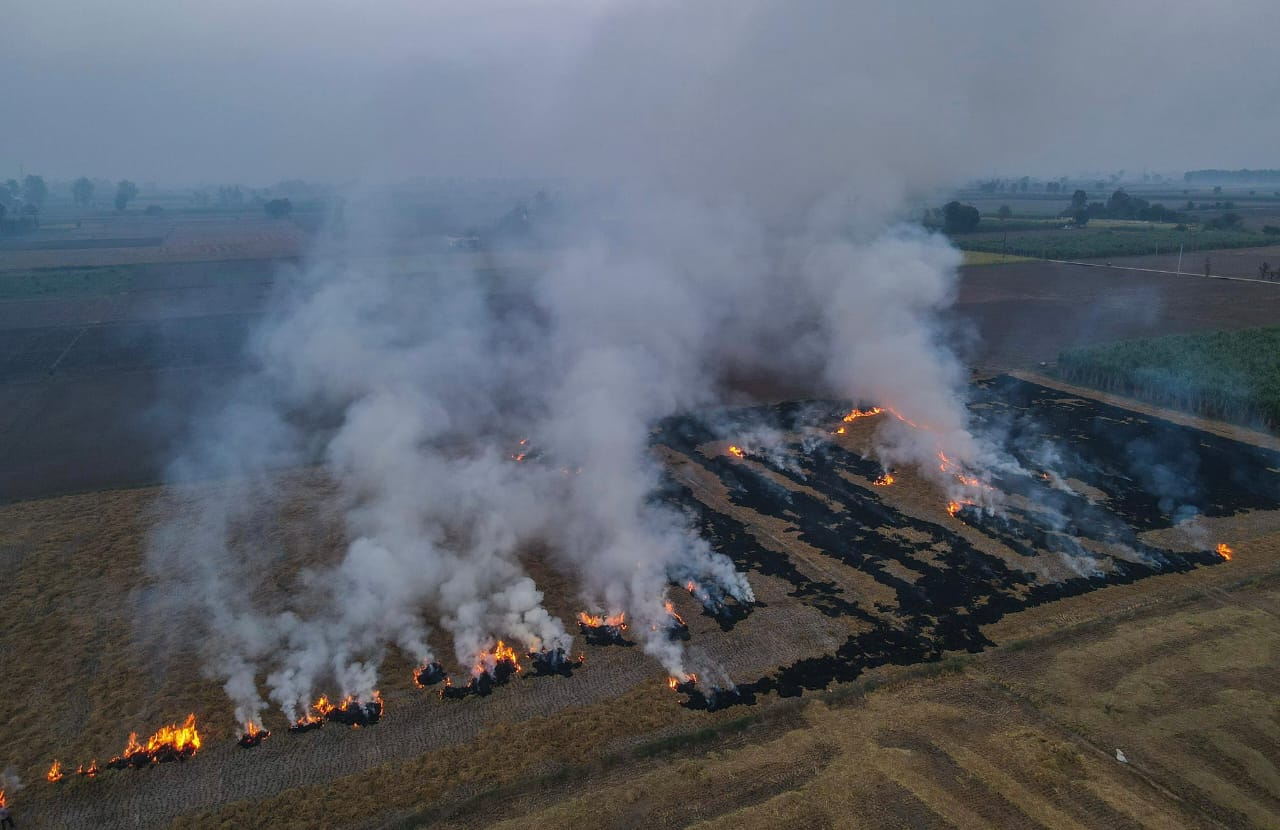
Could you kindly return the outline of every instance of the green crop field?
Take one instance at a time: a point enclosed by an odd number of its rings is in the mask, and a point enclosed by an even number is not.
[[[1063,260],[1176,253],[1181,245],[1186,252],[1260,246],[1272,243],[1275,238],[1257,232],[1242,230],[1196,230],[1178,231],[1167,226],[1150,227],[1145,225],[1134,227],[1092,227],[1011,233],[1007,236],[997,231],[956,236],[953,241],[963,250]]]
[[[1060,354],[1056,373],[1065,380],[1205,416],[1273,428],[1280,425],[1280,326],[1255,329],[1144,339],[1068,350]]]

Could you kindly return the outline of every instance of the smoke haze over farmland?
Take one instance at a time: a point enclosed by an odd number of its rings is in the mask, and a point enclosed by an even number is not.
[[[1280,92],[1259,39],[1280,25],[1273,3],[1240,3],[1206,21],[1200,7],[1149,3],[1054,6],[994,1],[964,6],[713,0],[705,3],[511,2],[469,4],[232,3],[198,7],[136,3],[87,10],[32,3],[15,10],[7,35],[30,83],[9,85],[0,104],[15,114],[1,160],[77,176],[84,169],[177,182],[305,177],[343,182],[344,212],[299,266],[285,270],[248,348],[251,366],[215,405],[199,415],[170,463],[169,480],[234,482],[162,499],[148,547],[149,570],[163,588],[143,611],[200,620],[183,633],[204,652],[204,672],[222,681],[242,721],[257,723],[269,702],[296,720],[321,689],[371,700],[389,643],[423,666],[438,658],[430,643],[449,642],[448,662],[476,677],[492,672],[499,639],[532,653],[568,650],[573,638],[521,561],[533,549],[570,579],[586,611],[628,615],[641,647],[671,676],[731,685],[728,675],[665,634],[667,592],[685,587],[713,612],[755,601],[749,580],[696,533],[689,516],[661,500],[662,469],[649,453],[649,431],[660,418],[730,400],[736,377],[789,379],[819,394],[890,407],[871,450],[884,466],[917,468],[954,504],[987,504],[986,488],[973,476],[1003,462],[970,426],[965,373],[937,319],[953,299],[959,255],[944,238],[901,223],[907,202],[999,165],[1058,168],[1106,161],[1154,165],[1256,163],[1276,133],[1277,115],[1257,105]],[[415,176],[542,177],[591,187],[593,200],[552,199],[557,215],[537,232],[546,264],[520,279],[453,270],[409,274],[367,254],[393,218],[377,186]],[[279,553],[264,526],[281,507],[277,470],[317,462],[332,483],[346,545],[338,561],[304,568],[289,589],[260,597],[253,582]],[[1188,56],[1230,54],[1236,95],[1208,94],[1228,81]],[[1191,116],[1216,128],[1177,132],[1187,94],[1206,106]],[[1225,128],[1239,138],[1224,156],[1216,135]]]
[[[175,182],[234,180],[264,183],[287,177],[397,179],[412,175],[657,177],[701,186],[826,186],[833,177],[892,168],[911,185],[989,173],[992,165],[1057,174],[1082,167],[1266,166],[1280,118],[1268,103],[1280,95],[1269,36],[1280,27],[1280,9],[1265,0],[1240,0],[1220,9],[1186,1],[1054,4],[984,0],[974,3],[707,2],[695,4],[609,0],[342,3],[289,0],[203,4],[132,0],[104,5],[56,1],[11,4],[0,41],[15,78],[0,94],[7,129],[0,164],[70,178],[85,173]]]

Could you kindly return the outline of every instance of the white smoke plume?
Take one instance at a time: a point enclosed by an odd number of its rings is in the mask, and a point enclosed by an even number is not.
[[[654,499],[661,471],[649,451],[649,430],[664,415],[723,402],[743,378],[786,380],[828,394],[889,406],[920,429],[886,417],[875,448],[886,465],[916,465],[951,489],[956,473],[939,468],[939,452],[964,470],[981,469],[986,450],[969,429],[963,368],[940,338],[935,316],[952,301],[958,255],[944,240],[898,224],[906,197],[947,182],[959,153],[938,134],[937,121],[953,118],[972,135],[975,121],[948,97],[964,91],[946,77],[941,96],[921,77],[886,94],[876,80],[907,60],[872,22],[902,34],[917,17],[882,10],[864,22],[850,4],[818,3],[816,17],[779,2],[712,2],[690,9],[660,2],[602,14],[594,36],[559,84],[545,121],[511,132],[511,158],[545,154],[542,167],[593,179],[607,195],[586,205],[565,198],[538,240],[549,260],[531,275],[404,271],[384,259],[351,255],[370,246],[385,215],[348,202],[346,228],[285,285],[253,341],[254,370],[205,421],[173,465],[174,479],[213,478],[236,483],[206,488],[192,511],[166,510],[151,539],[149,561],[173,606],[186,602],[206,626],[206,670],[223,681],[241,719],[256,722],[265,706],[254,678],[265,676],[269,697],[294,719],[322,687],[362,699],[373,695],[384,650],[392,642],[412,659],[429,662],[432,625],[451,637],[457,665],[469,667],[501,637],[531,649],[566,648],[571,639],[518,558],[534,546],[578,582],[584,607],[626,612],[644,649],[677,678],[692,670],[684,647],[663,635],[668,590],[691,581],[701,597],[753,602],[749,582],[695,534],[684,515]],[[339,563],[306,568],[293,594],[267,608],[252,591],[253,580],[280,555],[267,535],[239,531],[269,515],[279,498],[275,469],[314,458],[335,484],[347,546]],[[510,449],[521,437],[543,457],[516,463]]]

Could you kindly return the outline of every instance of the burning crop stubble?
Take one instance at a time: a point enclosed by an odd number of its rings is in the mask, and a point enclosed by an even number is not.
[[[997,126],[957,117],[968,141],[943,140],[934,126],[938,112],[951,112],[957,88],[918,88],[916,105],[904,110],[900,93],[865,83],[905,59],[887,32],[911,31],[919,19],[897,12],[821,4],[822,16],[794,15],[783,3],[759,2],[731,17],[721,2],[684,13],[661,5],[604,15],[580,62],[559,83],[554,118],[508,148],[514,158],[555,148],[555,162],[572,156],[581,175],[618,184],[589,210],[566,201],[537,241],[551,251],[548,267],[528,280],[491,287],[450,274],[397,275],[351,253],[379,237],[374,201],[352,192],[344,217],[280,291],[250,346],[254,368],[196,423],[171,464],[171,479],[214,478],[236,482],[186,509],[162,499],[147,550],[151,575],[163,589],[145,597],[139,614],[150,636],[188,634],[203,644],[203,671],[223,682],[241,724],[259,724],[269,698],[294,723],[304,718],[321,686],[363,703],[376,699],[379,666],[389,643],[421,667],[436,663],[431,636],[448,635],[457,665],[473,666],[506,638],[526,653],[568,653],[572,639],[517,556],[532,547],[576,581],[583,606],[624,613],[640,648],[674,677],[728,677],[668,635],[670,586],[686,586],[715,615],[746,614],[756,597],[745,575],[692,528],[687,512],[656,497],[664,475],[649,452],[648,431],[663,418],[725,401],[731,376],[801,376],[820,392],[884,407],[872,439],[876,472],[918,470],[962,516],[969,506],[987,516],[1003,508],[988,478],[1021,473],[999,435],[974,431],[965,401],[967,379],[936,320],[953,298],[959,254],[943,239],[897,223],[905,199],[945,182],[961,159]],[[289,590],[259,595],[256,580],[276,555],[269,529],[278,501],[272,470],[316,460],[338,485],[337,504],[349,544],[340,563],[306,567]],[[755,89],[801,89],[814,94],[776,96],[792,129],[776,130],[779,114],[756,106]],[[719,44],[712,60],[686,46],[702,37]],[[761,46],[794,59],[760,61]]]

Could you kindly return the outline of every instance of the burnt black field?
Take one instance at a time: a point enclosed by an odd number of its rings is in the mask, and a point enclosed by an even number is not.
[[[857,456],[828,441],[802,440],[797,434],[804,426],[830,428],[849,407],[848,402],[816,401],[737,409],[666,419],[654,437],[718,477],[735,506],[788,523],[788,533],[843,566],[861,571],[892,591],[896,603],[868,605],[836,584],[807,577],[788,556],[760,546],[742,521],[710,509],[681,484],[670,480],[663,498],[688,512],[706,539],[744,571],[776,577],[791,585],[790,596],[828,616],[855,619],[863,633],[852,635],[831,654],[799,661],[738,684],[735,694],[713,689],[689,694],[686,706],[713,709],[750,702],[766,692],[788,697],[856,678],[869,668],[937,661],[947,652],[977,652],[991,644],[981,629],[1008,614],[1047,602],[1156,575],[1222,564],[1210,541],[1201,550],[1157,548],[1139,541],[1138,532],[1169,527],[1196,514],[1213,517],[1280,508],[1280,454],[1003,375],[973,386],[970,403],[978,430],[990,437],[1027,472],[1002,473],[990,481],[1001,491],[1023,497],[1030,509],[1011,507],[997,517],[966,507],[955,518],[940,524],[909,516],[881,500],[871,482],[884,471],[877,461]],[[722,455],[699,453],[698,445],[726,440],[763,428],[786,435],[784,444],[748,458],[774,475]],[[1025,569],[981,550],[957,532],[961,521],[1027,560]],[[1057,556],[1079,575],[1056,581],[1038,579],[1034,559]],[[1080,480],[1103,495],[1094,500],[1055,488],[1040,474],[1050,470],[1063,478]],[[1116,554],[1100,554],[1086,542],[1103,543]],[[779,484],[779,480],[808,488],[826,499]],[[891,530],[912,530],[910,542]],[[720,624],[729,629],[742,613]]]

